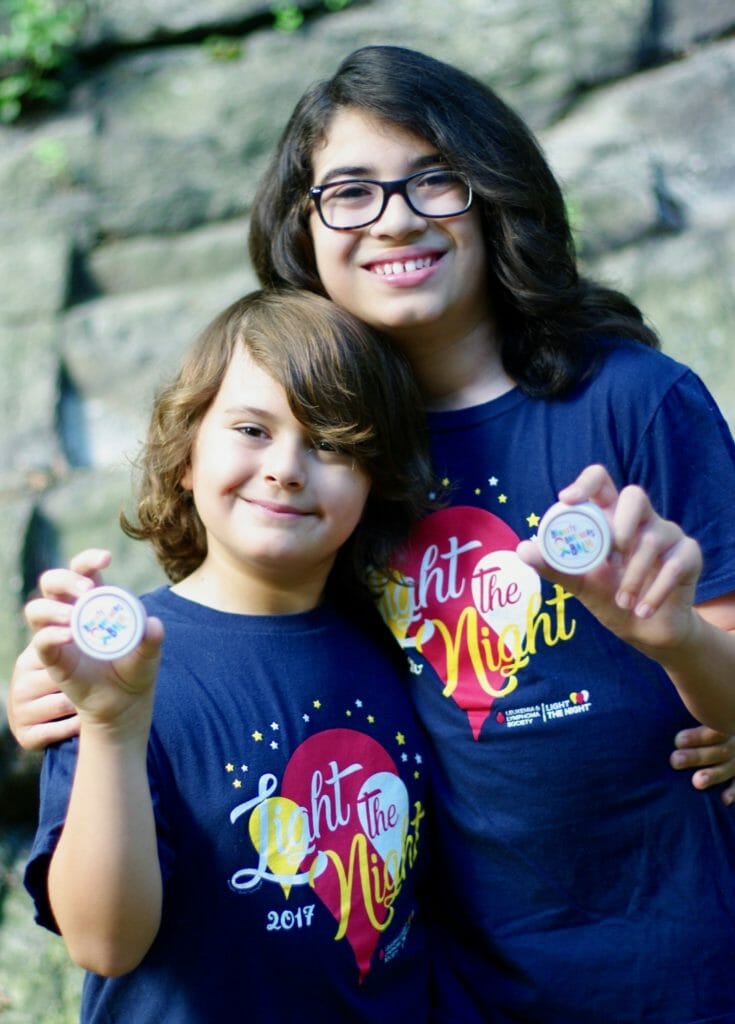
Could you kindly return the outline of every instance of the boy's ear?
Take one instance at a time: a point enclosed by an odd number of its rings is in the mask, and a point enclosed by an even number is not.
[[[184,491],[191,491],[193,487],[192,480],[191,464],[188,462],[186,467],[182,473],[180,480],[180,485]]]

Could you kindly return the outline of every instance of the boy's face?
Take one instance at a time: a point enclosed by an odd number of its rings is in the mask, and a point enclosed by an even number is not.
[[[201,422],[192,451],[191,463],[181,482],[191,492],[207,536],[207,556],[195,574],[204,579],[244,588],[287,587],[294,597],[315,593],[318,600],[338,550],[359,523],[370,488],[369,476],[351,458],[328,448],[317,438],[311,438],[290,410],[284,389],[240,347],[234,353],[218,393]]]
[[[394,337],[397,342],[423,342],[435,335],[446,343],[471,331],[489,312],[484,241],[479,212],[473,207],[461,215],[439,219],[424,218],[411,210],[402,196],[393,195],[378,221],[356,230],[334,231],[323,224],[314,208],[309,219],[318,273],[330,298],[364,321]],[[314,185],[357,177],[389,182],[444,163],[435,149],[428,141],[395,125],[371,118],[357,108],[339,108],[330,123],[324,143],[312,155]]]

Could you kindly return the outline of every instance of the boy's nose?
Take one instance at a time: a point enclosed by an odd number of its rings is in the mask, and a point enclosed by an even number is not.
[[[274,444],[269,447],[268,454],[264,464],[264,472],[267,480],[280,486],[285,489],[299,489],[303,487],[306,479],[305,452],[302,445],[290,443]]]

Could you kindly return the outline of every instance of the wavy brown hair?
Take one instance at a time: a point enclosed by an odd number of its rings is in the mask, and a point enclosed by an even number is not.
[[[176,583],[201,565],[207,551],[205,531],[189,492],[182,485],[200,423],[219,390],[234,351],[241,345],[255,363],[283,387],[292,412],[309,434],[328,441],[353,458],[367,473],[372,483],[362,520],[338,556],[330,580],[343,586],[365,585],[372,570],[387,570],[389,558],[418,518],[432,506],[429,496],[433,487],[421,399],[410,367],[388,342],[331,301],[308,292],[291,289],[255,292],[233,303],[205,329],[174,380],[158,394],[152,411],[147,438],[138,463],[139,479],[136,523],[121,513],[120,522],[126,535],[149,541],[168,577]]]
[[[268,286],[288,284],[326,294],[318,275],[308,223],[313,152],[325,139],[336,111],[352,108],[427,139],[450,166],[468,176],[474,192],[473,207],[479,211],[486,245],[489,294],[500,333],[504,368],[526,393],[539,396],[559,395],[570,389],[594,365],[599,337],[627,336],[655,348],[660,343],[636,307],[626,296],[580,275],[562,193],[535,138],[525,123],[490,88],[457,68],[419,52],[401,47],[383,45],[360,48],[345,58],[332,78],[316,83],[302,97],[291,116],[257,194],[251,218],[250,257],[261,282]]]

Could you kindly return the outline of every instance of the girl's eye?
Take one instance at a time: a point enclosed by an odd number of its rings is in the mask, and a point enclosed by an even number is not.
[[[320,439],[312,442],[312,447],[316,450],[322,452],[335,452],[338,450],[332,442]]]

